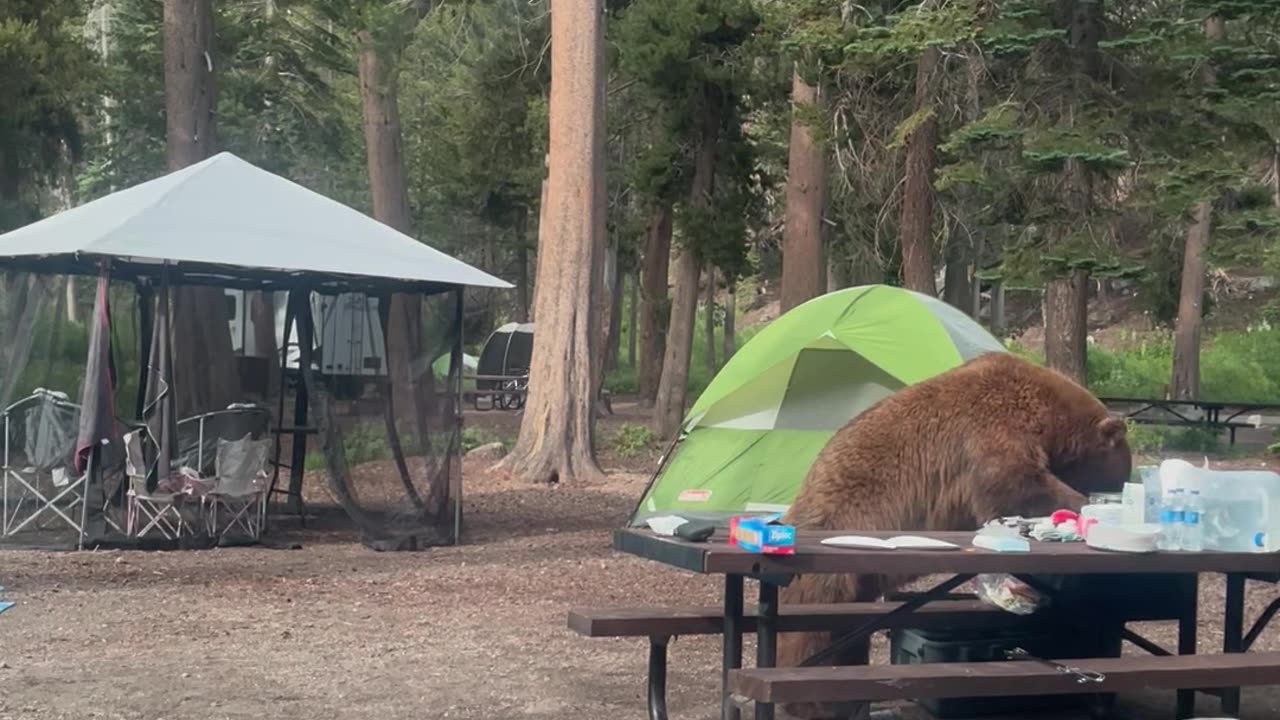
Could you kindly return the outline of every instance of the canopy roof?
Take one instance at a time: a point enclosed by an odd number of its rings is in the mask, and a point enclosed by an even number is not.
[[[224,152],[202,162],[81,205],[0,236],[0,267],[24,268],[41,272],[95,274],[102,259],[110,259],[115,276],[156,277],[167,264],[180,283],[251,287],[296,286],[301,281],[342,289],[405,286],[440,290],[461,286],[508,288],[512,285],[432,248],[356,210]]]

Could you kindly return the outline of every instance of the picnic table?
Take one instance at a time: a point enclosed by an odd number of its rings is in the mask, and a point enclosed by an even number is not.
[[[1109,693],[1146,687],[1177,690],[1177,718],[1193,717],[1196,690],[1221,697],[1224,714],[1238,715],[1240,686],[1280,683],[1280,653],[1246,653],[1280,607],[1278,599],[1244,632],[1244,591],[1247,578],[1275,582],[1280,572],[1280,554],[1163,552],[1142,555],[1094,550],[1083,543],[1033,542],[1029,553],[997,553],[971,547],[971,532],[912,533],[956,543],[962,550],[864,549],[836,548],[819,544],[823,538],[845,533],[799,531],[794,556],[757,555],[729,545],[722,533],[701,544],[631,528],[614,531],[614,549],[694,573],[724,576],[723,604],[718,618],[701,616],[687,609],[671,613],[630,611],[570,613],[570,627],[594,636],[648,633],[655,638],[650,657],[650,718],[665,718],[665,639],[657,635],[697,632],[722,632],[722,718],[732,720],[740,715],[736,695],[755,701],[756,720],[774,718],[774,704],[798,701],[865,701],[938,697]],[[915,665],[819,667],[829,657],[884,628],[920,626],[939,613],[945,618],[955,590],[979,574],[1006,572],[1049,594],[1034,575],[1165,574],[1185,579],[1173,600],[1178,628],[1177,650],[1169,651],[1125,628],[1122,636],[1152,656],[1071,660],[1073,666],[1103,673],[1105,680],[1081,685],[1071,675],[1031,661]],[[875,612],[836,612],[819,606],[778,609],[778,588],[797,574],[950,575],[948,579],[899,603],[876,603]],[[1222,573],[1227,576],[1223,654],[1196,655],[1197,587],[1199,573]],[[775,668],[777,633],[781,631],[831,631],[834,644],[797,668]],[[753,629],[757,636],[756,669],[742,670],[743,635]],[[757,606],[750,613],[744,609],[744,580],[750,578],[759,585]],[[859,532],[863,535],[886,538],[902,533]],[[1136,608],[1129,620],[1152,619]],[[644,620],[643,630],[624,629]]]
[[[464,374],[463,381],[474,381],[476,390],[463,391],[464,399],[470,400],[476,411],[487,411],[496,409],[509,410],[518,410],[523,408],[527,398],[529,377],[527,371],[517,374],[508,375]],[[488,400],[488,405],[482,407],[482,400]]]
[[[1251,423],[1240,421],[1241,416],[1272,411],[1280,413],[1280,407],[1273,404],[1243,403],[1197,400],[1176,400],[1109,396],[1099,398],[1108,408],[1135,423],[1183,427],[1202,427],[1216,432],[1228,430],[1230,444],[1235,445],[1236,430],[1253,427]]]

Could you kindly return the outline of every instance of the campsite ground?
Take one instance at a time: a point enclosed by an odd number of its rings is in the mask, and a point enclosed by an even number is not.
[[[564,628],[568,607],[597,604],[715,603],[715,580],[684,574],[610,552],[608,531],[622,522],[644,485],[647,457],[624,462],[605,454],[611,477],[597,486],[568,488],[530,487],[490,473],[474,462],[467,465],[467,533],[464,545],[421,553],[373,553],[343,530],[290,531],[302,550],[233,549],[183,553],[80,553],[0,552],[0,582],[18,606],[0,617],[0,720],[294,720],[415,720],[441,718],[462,720],[639,718],[644,716],[644,644],[640,641],[585,640]],[[692,720],[716,718],[717,641],[691,637],[673,645],[672,716]],[[1220,647],[1222,582],[1212,577],[1202,587],[1202,648]],[[1275,718],[1280,710],[1280,690],[1254,690],[1245,693],[1245,718]],[[1137,719],[1171,717],[1171,693],[1130,699],[1128,716]],[[1274,587],[1250,589],[1251,617],[1276,593]],[[491,414],[475,421],[500,433],[512,418]],[[1171,646],[1172,627],[1157,625],[1148,634]],[[1272,630],[1259,641],[1260,648],[1280,649],[1280,635]],[[1201,716],[1212,716],[1217,702],[1203,699]],[[607,421],[606,436],[628,415],[620,406],[621,417]],[[908,707],[903,718],[924,717]]]

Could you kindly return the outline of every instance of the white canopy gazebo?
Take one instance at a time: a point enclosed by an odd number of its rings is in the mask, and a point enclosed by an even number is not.
[[[152,290],[163,286],[206,286],[289,293],[284,336],[300,339],[298,365],[305,376],[310,372],[313,331],[309,297],[353,292],[381,301],[383,327],[391,293],[447,297],[455,329],[451,344],[455,380],[462,368],[461,324],[464,287],[508,288],[512,285],[433,248],[354,209],[224,152],[191,166],[116,192],[0,236],[0,271],[29,273],[35,276],[82,275],[133,285],[138,291],[143,346],[150,342]],[[280,429],[294,436],[289,497],[300,501],[307,431],[308,382],[299,384],[292,429]],[[40,307],[14,302],[6,306],[9,341],[19,326],[29,333]],[[398,436],[390,441],[407,493],[420,511],[428,504],[412,489]],[[0,354],[11,375],[22,365]],[[344,470],[342,459],[330,463],[330,476]],[[94,354],[92,345],[87,367],[100,373]],[[388,408],[388,433],[394,434],[395,423]],[[19,285],[11,282],[8,289],[11,300]],[[359,509],[347,506],[348,513],[358,519]],[[351,502],[358,493],[346,492]],[[378,533],[365,526],[366,535]]]
[[[81,205],[0,236],[0,266],[50,273],[98,275],[100,260],[110,259],[114,278],[158,276],[162,264],[185,284],[252,287],[297,286],[299,278],[323,287],[416,286],[421,290],[440,291],[463,287],[511,288],[510,284],[432,248],[356,210],[224,152],[202,162]]]

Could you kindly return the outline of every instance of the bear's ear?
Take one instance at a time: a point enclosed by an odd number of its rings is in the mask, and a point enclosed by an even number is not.
[[[1127,431],[1126,423],[1122,419],[1113,417],[1107,417],[1099,423],[1099,429],[1102,440],[1107,447],[1116,447],[1126,439]]]

